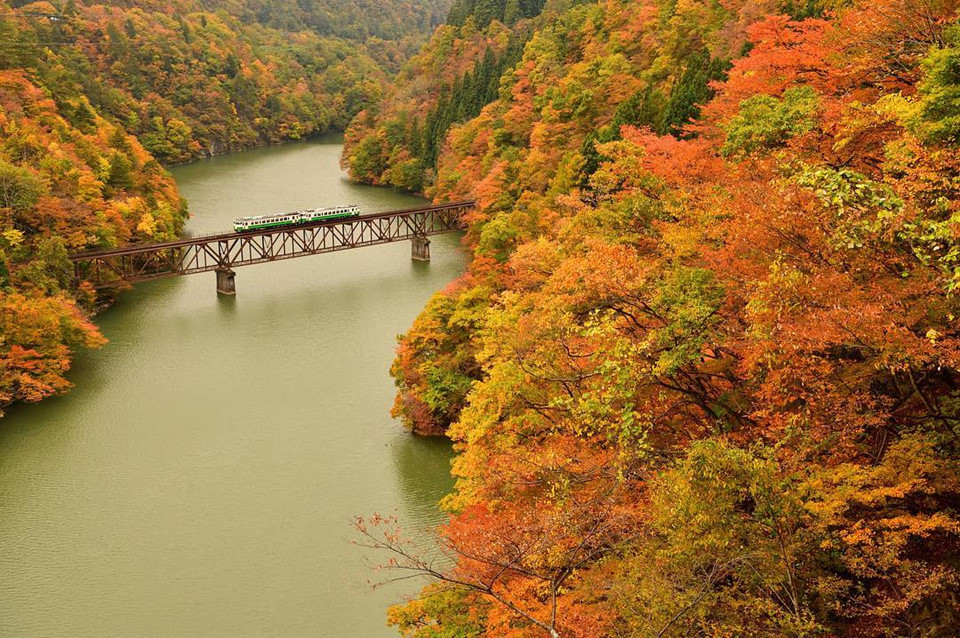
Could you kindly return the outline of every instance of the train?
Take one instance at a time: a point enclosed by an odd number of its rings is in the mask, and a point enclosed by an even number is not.
[[[306,209],[288,213],[282,213],[238,218],[233,221],[233,227],[236,232],[245,232],[282,227],[329,220],[356,217],[360,215],[360,208],[356,205],[348,205],[326,208]]]

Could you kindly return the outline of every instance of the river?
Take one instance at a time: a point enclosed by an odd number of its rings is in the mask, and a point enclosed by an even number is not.
[[[436,503],[451,487],[448,443],[409,436],[388,416],[394,390],[388,373],[397,334],[405,330],[429,297],[464,270],[464,259],[455,236],[434,237],[431,264],[412,263],[406,242],[236,269],[237,298],[217,297],[213,273],[140,284],[96,319],[110,343],[101,350],[80,355],[69,377],[77,386],[70,394],[36,405],[15,407],[0,423],[0,635],[20,637],[191,636],[392,636],[385,624],[385,608],[423,585],[408,583],[371,591],[363,550],[351,545],[351,516],[396,512],[414,533],[424,533],[442,519]],[[424,200],[390,190],[348,184],[339,169],[340,139],[329,137],[302,143],[251,150],[176,168],[173,173],[194,214],[187,227],[192,235],[228,230],[235,216],[357,202],[366,213],[415,206]]]

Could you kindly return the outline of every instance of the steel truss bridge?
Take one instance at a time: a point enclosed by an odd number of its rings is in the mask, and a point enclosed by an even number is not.
[[[222,234],[183,239],[164,243],[136,245],[116,249],[78,253],[70,256],[78,281],[88,281],[99,289],[155,279],[213,271],[217,273],[217,292],[224,294],[236,294],[233,268],[237,267],[407,240],[412,240],[412,259],[429,261],[429,236],[461,230],[464,226],[463,215],[475,207],[475,202],[467,201],[413,209],[401,210],[250,232]]]

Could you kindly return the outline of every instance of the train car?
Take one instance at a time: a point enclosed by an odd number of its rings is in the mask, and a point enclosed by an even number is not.
[[[359,216],[360,212],[359,206],[355,205],[343,206],[318,209],[309,209],[288,213],[282,213],[239,218],[234,220],[233,224],[235,232],[244,232],[282,227],[312,222]]]
[[[247,217],[235,219],[233,223],[235,231],[240,232],[281,227],[300,223],[300,212],[293,212],[291,213],[280,213],[276,214]]]
[[[355,205],[348,205],[346,206],[334,207],[318,209],[309,209],[300,211],[301,219],[302,223],[352,217],[359,216],[360,212],[359,206]]]

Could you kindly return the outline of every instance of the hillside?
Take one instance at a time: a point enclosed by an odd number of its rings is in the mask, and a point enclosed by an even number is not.
[[[444,135],[435,165],[420,159],[412,180],[440,201],[472,197],[480,202],[466,238],[474,259],[466,276],[433,299],[401,343],[393,371],[399,388],[396,411],[413,431],[450,435],[457,447],[457,491],[445,503],[452,520],[440,533],[440,546],[456,566],[446,571],[404,544],[392,518],[358,522],[365,543],[395,552],[386,567],[424,573],[439,580],[417,600],[394,609],[390,619],[407,636],[953,636],[960,625],[960,500],[960,437],[957,299],[960,161],[960,26],[957,3],[907,0],[821,4],[607,0],[546,6],[514,68],[503,73],[495,99]],[[389,183],[414,144],[404,140],[402,105],[359,119],[347,161],[356,178]],[[407,82],[439,95],[454,72],[426,67]],[[485,35],[506,28],[491,21]],[[385,104],[402,104],[402,90]]]
[[[122,123],[162,162],[178,162],[267,142],[295,139],[334,127],[343,128],[360,108],[377,101],[389,76],[410,55],[431,25],[437,5],[425,4],[418,16],[409,3],[386,4],[385,19],[412,12],[400,24],[413,23],[398,34],[395,21],[389,40],[360,31],[353,37],[322,35],[310,28],[308,19],[294,21],[292,31],[273,27],[272,15],[282,13],[283,4],[266,8],[225,3],[207,10],[201,3],[190,1],[175,5],[138,3],[125,9],[121,4],[69,4],[61,10],[46,2],[29,4],[16,11],[0,11],[0,68],[27,69],[55,94],[64,113],[80,124],[90,109]],[[353,5],[344,5],[353,12],[339,16],[343,20],[360,11]],[[255,21],[263,13],[264,23]]]
[[[497,98],[501,77],[517,63],[535,24],[544,21],[540,16],[545,6],[540,2],[508,3],[499,0],[480,4],[464,1],[453,3],[447,23],[436,30],[422,50],[405,65],[383,100],[360,112],[352,121],[347,131],[343,165],[355,180],[420,192],[433,183],[441,147],[451,127],[476,117],[484,106]],[[550,15],[556,11],[549,7],[546,12]]]
[[[74,289],[72,264],[67,260],[68,252],[91,246],[114,246],[133,241],[172,239],[179,233],[187,215],[172,179],[142,145],[122,128],[91,111],[83,130],[64,118],[51,95],[20,71],[0,70],[0,210],[3,228],[0,238],[0,408],[15,401],[37,401],[70,388],[65,376],[76,349],[101,345],[105,341],[88,318],[99,302],[92,288]]]

